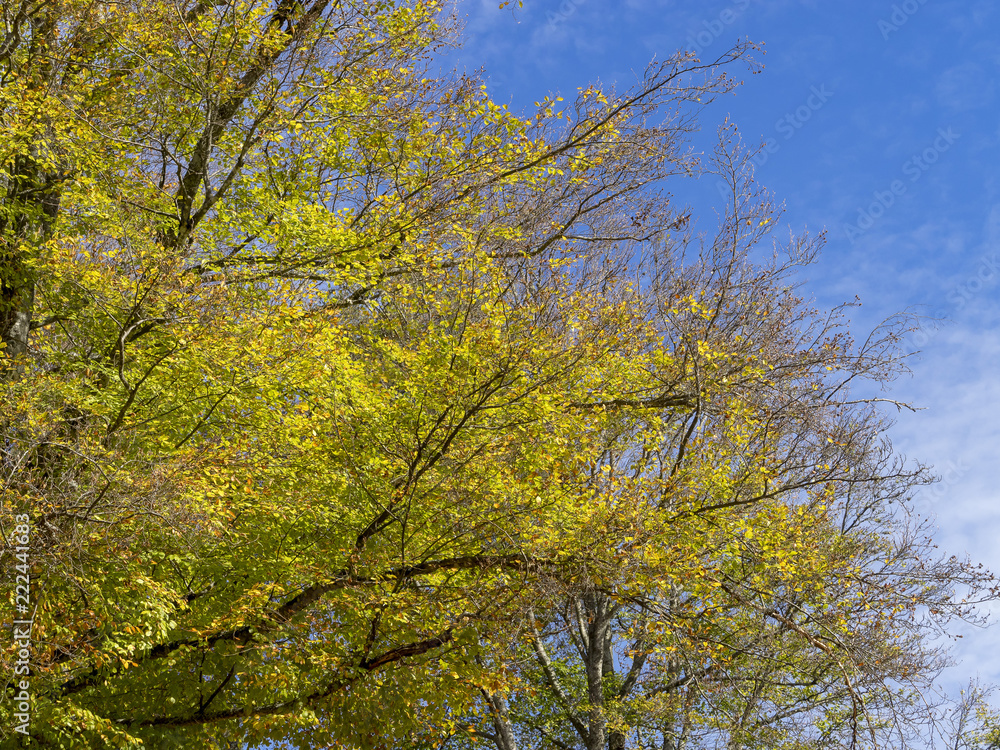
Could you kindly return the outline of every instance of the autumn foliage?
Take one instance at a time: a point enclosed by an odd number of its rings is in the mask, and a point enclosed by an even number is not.
[[[257,2],[27,0],[4,6],[7,33],[0,50],[0,332],[3,342],[0,425],[3,623],[15,620],[16,516],[30,515],[32,741],[43,747],[413,747],[417,746],[578,747],[883,747],[908,741],[939,658],[927,637],[992,594],[989,574],[937,554],[906,500],[927,473],[900,460],[885,438],[884,397],[872,397],[902,369],[895,345],[907,322],[896,319],[854,342],[839,311],[820,315],[796,296],[794,274],[819,248],[810,238],[771,239],[779,212],[756,185],[734,128],[724,123],[714,153],[703,159],[687,148],[699,108],[735,86],[730,74],[753,63],[744,45],[709,63],[682,54],[653,66],[627,91],[582,88],[573,102],[545,98],[529,117],[493,103],[475,78],[433,76],[432,56],[455,30],[442,2]],[[710,173],[732,194],[713,233],[705,235],[668,190]],[[18,741],[11,699],[2,701],[0,734],[11,747]],[[8,639],[0,651],[12,674],[17,650]]]

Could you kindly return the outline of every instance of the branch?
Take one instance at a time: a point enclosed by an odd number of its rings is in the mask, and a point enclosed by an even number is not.
[[[553,691],[565,710],[570,721],[584,742],[588,742],[589,732],[586,726],[573,708],[566,694],[562,688],[552,668],[551,661],[542,644],[534,616],[533,610],[529,609],[529,617],[532,629],[531,637],[537,659]]]
[[[408,579],[446,570],[452,571],[479,568],[499,568],[521,570],[537,569],[546,563],[514,555],[500,556],[474,555],[426,562],[394,569],[372,577],[353,577],[348,570],[339,571],[332,581],[310,586],[278,608],[262,614],[259,622],[216,632],[199,638],[180,639],[155,645],[142,655],[132,658],[138,665],[161,659],[185,647],[208,651],[223,642],[250,643],[274,631],[311,606],[327,593],[340,589]],[[58,690],[59,695],[64,696],[74,694],[97,684],[105,670],[101,668],[95,668],[62,683]]]
[[[178,727],[204,725],[223,721],[253,717],[287,714],[313,705],[357,681],[362,675],[358,675],[351,678],[335,681],[326,686],[307,695],[283,702],[260,706],[248,705],[238,706],[209,713],[200,711],[194,715],[176,716],[157,716],[137,722],[133,719],[114,719],[117,724],[133,726],[155,726]],[[386,665],[410,656],[420,655],[446,644],[452,640],[454,631],[450,628],[439,635],[420,641],[402,645],[387,651],[375,658],[361,663],[358,668],[368,673]]]

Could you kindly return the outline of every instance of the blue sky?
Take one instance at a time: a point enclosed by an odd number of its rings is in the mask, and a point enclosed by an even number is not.
[[[1000,471],[995,457],[1000,420],[1000,195],[1000,110],[996,83],[1000,61],[1000,3],[974,0],[685,0],[525,0],[522,10],[499,10],[497,0],[474,0],[457,5],[465,25],[464,46],[449,56],[449,63],[470,72],[482,67],[492,96],[521,110],[553,91],[569,97],[591,81],[629,86],[654,56],[661,59],[682,48],[697,47],[703,60],[713,59],[744,37],[765,44],[764,73],[745,79],[735,95],[716,100],[700,119],[707,132],[730,115],[748,144],[770,143],[770,152],[759,160],[756,177],[786,209],[783,220],[794,232],[827,230],[828,240],[820,261],[804,274],[805,290],[822,308],[859,297],[864,305],[850,316],[860,333],[896,311],[910,309],[933,318],[907,341],[913,374],[896,382],[892,395],[924,408],[900,415],[890,435],[905,455],[933,465],[944,480],[916,497],[917,508],[936,519],[941,550],[970,556],[1000,572]],[[962,663],[947,673],[952,684],[976,675],[1000,684],[1000,628],[964,631],[955,652]],[[711,232],[715,216],[703,216],[703,228]]]

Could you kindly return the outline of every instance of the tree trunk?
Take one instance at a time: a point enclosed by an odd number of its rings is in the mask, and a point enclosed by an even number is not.
[[[14,160],[13,171],[4,201],[8,216],[0,225],[0,340],[4,345],[4,355],[13,373],[20,372],[28,347],[35,300],[35,279],[28,252],[31,247],[40,245],[50,238],[59,211],[61,179],[59,175],[42,173],[31,157],[21,157]]]
[[[34,282],[29,278],[24,278],[27,274],[17,254],[8,252],[0,260],[0,334],[0,338],[5,346],[4,355],[12,362],[20,362],[27,351],[34,299]]]
[[[602,594],[592,594],[584,597],[585,610],[589,620],[587,626],[589,647],[586,656],[586,671],[588,690],[588,735],[587,750],[607,750],[606,718],[604,708],[604,678],[605,652],[608,647],[607,640],[611,604]]]
[[[483,691],[491,710],[491,717],[494,728],[498,750],[518,750],[516,739],[513,732],[513,728],[509,718],[506,700],[502,696],[489,693]]]

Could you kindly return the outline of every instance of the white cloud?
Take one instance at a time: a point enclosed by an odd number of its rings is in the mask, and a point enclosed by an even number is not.
[[[935,80],[935,93],[938,103],[942,106],[953,110],[964,111],[978,108],[993,102],[995,92],[992,77],[976,62],[965,62],[943,71]]]

